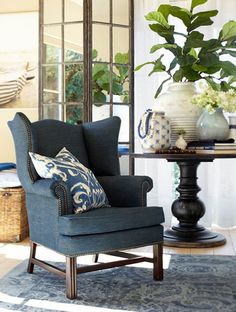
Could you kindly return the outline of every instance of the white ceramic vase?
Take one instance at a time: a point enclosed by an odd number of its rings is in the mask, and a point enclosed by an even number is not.
[[[170,119],[171,125],[171,143],[173,147],[178,137],[177,133],[179,129],[183,129],[186,131],[185,138],[186,142],[197,140],[196,123],[200,115],[201,111],[197,106],[191,103],[192,96],[197,93],[194,83],[188,82],[184,83],[180,82],[181,83],[173,83],[169,84],[167,91],[158,97],[156,102],[153,107],[153,111],[164,111],[166,117]]]
[[[176,147],[182,150],[185,150],[187,146],[187,143],[184,138],[183,135],[179,135],[178,139],[176,140],[175,145]]]

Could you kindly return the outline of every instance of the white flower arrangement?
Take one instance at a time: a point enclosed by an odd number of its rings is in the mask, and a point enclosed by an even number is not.
[[[213,113],[219,108],[226,112],[233,113],[236,111],[236,91],[232,89],[231,89],[227,91],[226,92],[213,90],[211,87],[207,87],[209,88],[204,89],[202,93],[197,95],[194,95],[192,99],[192,104],[197,105],[198,107],[206,109],[208,112]]]

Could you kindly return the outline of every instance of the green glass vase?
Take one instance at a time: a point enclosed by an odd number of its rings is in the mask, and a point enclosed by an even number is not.
[[[211,113],[204,109],[197,122],[196,127],[198,138],[200,140],[226,140],[229,136],[229,125],[227,120],[225,117],[221,108],[218,108],[215,112]]]

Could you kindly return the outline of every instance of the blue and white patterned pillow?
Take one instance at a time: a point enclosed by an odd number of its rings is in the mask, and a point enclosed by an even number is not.
[[[109,206],[107,198],[105,193],[102,187],[97,180],[92,171],[79,162],[79,160],[64,147],[54,158],[43,156],[35,153],[29,152],[31,158],[35,168],[40,177],[45,178],[49,178],[53,179],[57,181],[64,181],[68,186],[70,190],[73,197],[73,204],[75,209],[75,213],[79,214],[90,209],[97,208],[105,206]]]

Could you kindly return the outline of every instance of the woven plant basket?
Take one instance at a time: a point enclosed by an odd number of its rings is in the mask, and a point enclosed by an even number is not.
[[[0,188],[0,242],[18,242],[22,240],[27,237],[29,233],[27,215],[25,204],[25,195],[24,191],[22,187],[15,188]]]

